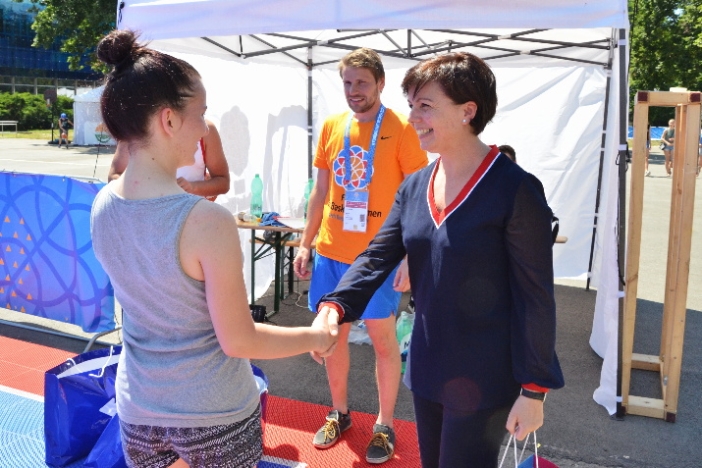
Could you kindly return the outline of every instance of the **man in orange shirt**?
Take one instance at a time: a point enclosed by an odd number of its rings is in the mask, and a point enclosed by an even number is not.
[[[420,147],[416,132],[404,117],[384,107],[379,99],[385,83],[384,69],[380,58],[374,50],[363,48],[351,52],[340,61],[339,68],[347,103],[351,111],[331,116],[325,121],[319,139],[314,165],[318,169],[316,182],[309,199],[307,221],[294,264],[295,273],[302,279],[311,278],[309,297],[310,310],[317,312],[317,302],[323,294],[333,291],[343,274],[374,237],[390,211],[397,189],[406,176],[426,166],[428,162],[426,154]],[[379,394],[379,414],[365,455],[369,463],[381,463],[391,458],[394,452],[393,416],[399,387],[401,368],[399,349],[395,333],[396,314],[402,292],[409,289],[409,279],[404,262],[373,297],[362,317],[374,346],[376,361],[376,377]],[[342,432],[352,426],[347,397],[348,374],[350,366],[348,339],[351,324],[344,324],[340,326],[338,346],[334,354],[325,360],[333,407],[313,441],[316,448],[325,449],[336,443]],[[311,243],[317,235],[313,273],[308,270]]]

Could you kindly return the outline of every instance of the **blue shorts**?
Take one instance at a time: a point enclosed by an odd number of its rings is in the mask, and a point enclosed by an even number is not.
[[[311,311],[316,313],[316,306],[321,297],[335,289],[344,273],[349,269],[350,265],[327,258],[317,253],[314,258],[313,272],[308,293],[308,304]],[[393,290],[393,284],[397,268],[396,268],[372,297],[362,316],[362,319],[382,319],[387,318],[395,314],[399,305],[402,293]]]

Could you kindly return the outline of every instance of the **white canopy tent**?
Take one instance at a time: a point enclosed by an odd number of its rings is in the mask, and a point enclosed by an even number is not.
[[[84,145],[115,144],[103,123],[100,111],[100,99],[104,86],[91,89],[84,93],[77,95],[74,100],[74,132],[73,145]]]
[[[601,385],[594,397],[612,413],[617,409],[617,351],[620,286],[618,270],[621,202],[623,167],[617,164],[619,156],[625,154],[627,98],[627,1],[621,0],[558,1],[554,0],[447,0],[438,2],[427,0],[127,0],[118,3],[118,28],[135,30],[155,48],[187,60],[201,73],[208,93],[208,116],[218,124],[230,167],[233,188],[217,200],[233,212],[248,209],[249,183],[256,172],[262,175],[265,187],[264,210],[300,216],[305,182],[312,173],[311,161],[317,134],[326,115],[347,110],[336,65],[342,55],[360,46],[371,47],[383,55],[387,82],[382,97],[384,104],[405,114],[408,110],[399,86],[405,71],[419,60],[447,51],[468,51],[484,58],[497,76],[499,104],[496,117],[481,136],[489,144],[509,144],[516,148],[520,165],[543,181],[550,205],[561,221],[561,233],[569,238],[567,244],[554,246],[554,266],[557,277],[588,279],[599,289],[591,345],[605,360]],[[256,283],[265,286],[273,271],[258,271]]]

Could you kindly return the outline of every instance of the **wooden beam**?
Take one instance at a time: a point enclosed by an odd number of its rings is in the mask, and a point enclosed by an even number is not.
[[[680,105],[699,103],[700,92],[677,92],[655,91],[640,91],[637,95],[637,102],[645,103],[650,106],[663,107],[673,107]]]
[[[628,414],[650,417],[661,419],[665,419],[665,413],[663,400],[630,395],[629,398],[629,404],[625,407]]]
[[[632,368],[642,370],[652,371],[659,372],[661,368],[660,356],[654,355],[647,355],[636,353],[632,353]]]
[[[628,406],[627,400],[629,392],[631,375],[637,300],[637,296],[641,243],[641,232],[643,208],[643,197],[645,170],[645,162],[647,147],[648,105],[644,103],[637,103],[634,108],[634,136],[630,188],[627,234],[625,278],[624,315],[622,327],[622,402],[624,406]]]
[[[673,414],[677,413],[682,366],[682,360],[688,292],[690,259],[698,150],[700,130],[700,107],[699,102],[695,105],[682,106],[679,113],[681,118],[679,136],[676,134],[676,155],[678,159],[674,165],[673,198],[678,200],[673,204],[677,211],[674,225],[671,221],[671,234],[674,238],[673,249],[667,254],[676,261],[668,264],[674,270],[667,273],[676,279],[674,289],[670,291],[672,300],[667,326],[667,342],[666,355],[663,371],[663,381],[666,388],[664,406],[666,413]]]

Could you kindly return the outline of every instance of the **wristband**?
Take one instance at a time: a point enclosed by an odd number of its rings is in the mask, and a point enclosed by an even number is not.
[[[521,388],[520,395],[528,398],[538,400],[544,402],[547,394],[542,392],[537,392]]]
[[[339,322],[342,322],[341,321],[344,316],[345,315],[344,310],[339,304],[334,302],[327,301],[319,304],[318,309],[319,311],[322,307],[326,306],[329,307],[333,309],[338,313],[339,317]]]

